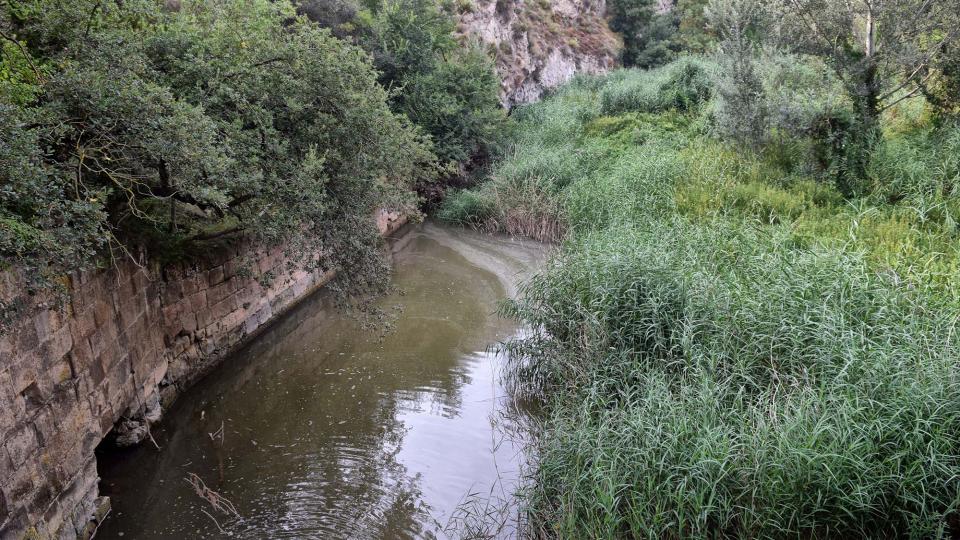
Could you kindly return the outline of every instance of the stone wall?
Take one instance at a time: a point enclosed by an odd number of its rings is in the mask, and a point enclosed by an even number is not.
[[[281,248],[255,250],[242,244],[220,249],[195,262],[161,269],[124,260],[103,271],[78,273],[67,278],[68,298],[56,309],[44,307],[43,298],[27,297],[23,276],[13,271],[0,272],[0,299],[8,302],[21,299],[36,307],[27,310],[0,339],[0,538],[88,538],[110,504],[98,494],[95,448],[108,435],[121,444],[134,444],[149,438],[149,424],[156,421],[176,395],[203,375],[240,344],[333,276],[289,265]],[[381,212],[376,221],[385,235],[404,223],[396,214]]]

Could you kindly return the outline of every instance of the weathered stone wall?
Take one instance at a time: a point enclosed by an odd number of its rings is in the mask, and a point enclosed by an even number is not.
[[[124,259],[108,270],[70,275],[66,286],[69,298],[56,309],[44,307],[35,297],[29,299],[30,308],[0,339],[0,539],[39,538],[87,538],[110,503],[98,496],[95,448],[108,434],[122,444],[133,444],[149,437],[149,423],[158,420],[162,410],[183,390],[223,359],[225,355],[288,308],[330,279],[331,274],[291,267],[281,248],[254,250],[242,244],[218,250],[193,263],[164,268],[139,266]],[[10,302],[26,295],[23,276],[9,270],[0,274],[0,299]],[[380,213],[377,224],[386,235],[403,223],[395,214]]]

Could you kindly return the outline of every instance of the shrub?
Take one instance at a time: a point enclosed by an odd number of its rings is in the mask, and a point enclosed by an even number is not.
[[[484,162],[492,155],[498,151],[508,125],[505,113],[499,106],[499,81],[494,72],[493,62],[478,48],[474,47],[452,54],[447,58],[440,60],[429,72],[412,74],[409,78],[399,99],[399,108],[415,123],[431,135],[437,155],[444,161],[465,162],[472,159]]]
[[[494,203],[484,194],[469,190],[461,190],[447,195],[440,210],[437,214],[438,219],[450,223],[478,227],[483,225],[492,216],[495,211]]]
[[[286,242],[292,255],[326,254],[319,265],[346,270],[343,284],[358,290],[383,286],[385,274],[370,213],[382,203],[412,210],[411,182],[430,180],[437,173],[430,147],[406,121],[391,112],[366,54],[296,15],[290,3],[256,0],[186,3],[171,11],[149,0],[105,4],[92,0],[69,3],[39,2],[26,12],[2,8],[0,24],[22,37],[36,64],[49,70],[35,100],[17,107],[0,104],[0,224],[3,261],[40,268],[52,275],[98,264],[107,244],[115,254],[154,241],[152,256],[162,258],[161,248],[176,252],[186,245],[203,245],[232,234],[272,243]]]
[[[647,72],[636,71],[628,72],[621,77],[609,80],[600,93],[601,113],[609,115],[631,112],[659,112],[669,110],[689,111],[696,109],[711,97],[713,86],[711,72],[713,68],[705,61],[693,58],[684,58],[661,68]]]
[[[383,86],[393,91],[391,100],[393,109],[404,114],[431,136],[437,154],[443,162],[466,167],[485,164],[493,153],[497,152],[509,129],[509,123],[499,101],[499,80],[492,61],[477,43],[459,44],[454,35],[455,26],[453,18],[434,0],[379,0],[370,2],[370,10],[363,12],[359,41],[373,56]]]

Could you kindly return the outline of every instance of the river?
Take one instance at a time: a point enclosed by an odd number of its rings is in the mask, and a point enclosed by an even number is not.
[[[518,331],[516,324],[495,316],[497,302],[515,292],[516,282],[542,262],[546,251],[540,244],[426,224],[414,228],[393,245],[394,279],[398,292],[380,300],[381,308],[399,313],[391,331],[382,336],[332,308],[329,295],[321,291],[302,303],[178,399],[152,431],[160,450],[149,442],[132,450],[108,452],[100,456],[101,491],[112,498],[113,509],[96,538],[154,539],[169,538],[445,538],[459,535],[460,518],[507,503],[525,460],[515,433],[516,407],[498,383],[499,356],[490,348]],[[238,517],[215,510],[187,480],[190,474],[234,505]],[[509,521],[499,535],[511,536]]]

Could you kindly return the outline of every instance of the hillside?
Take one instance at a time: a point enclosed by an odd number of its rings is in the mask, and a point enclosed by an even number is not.
[[[504,104],[509,106],[538,100],[547,89],[560,85],[579,73],[594,74],[604,73],[615,66],[620,45],[619,39],[608,27],[605,18],[606,4],[605,0],[563,0],[552,2],[541,0],[480,0],[474,3],[461,6],[460,23],[457,28],[461,35],[478,39],[493,51],[501,81],[501,97]]]

